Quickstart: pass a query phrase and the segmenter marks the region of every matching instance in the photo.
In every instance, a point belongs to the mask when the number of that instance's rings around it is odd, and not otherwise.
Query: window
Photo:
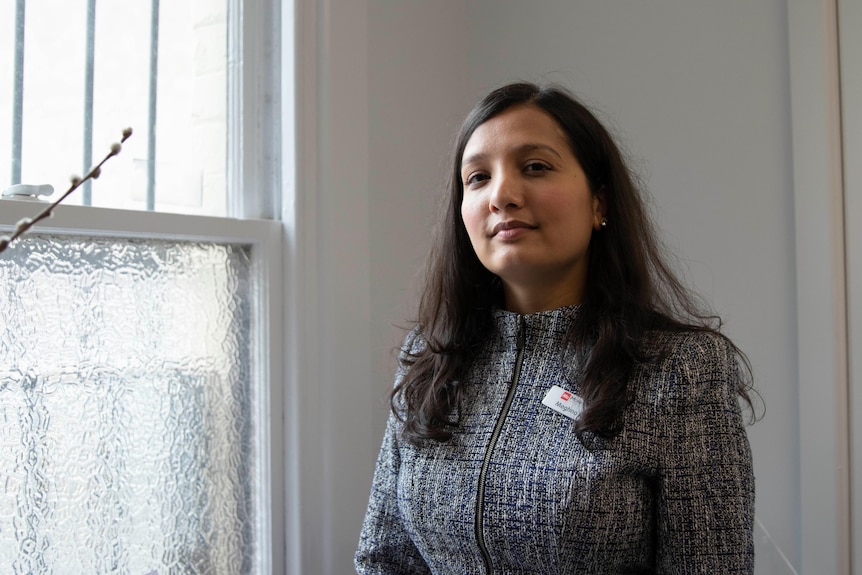
[[[228,46],[221,81],[211,77],[214,108],[226,107],[222,126],[201,139],[221,148],[220,199],[207,200],[203,175],[166,177],[188,168],[196,151],[193,122],[171,124],[163,89],[174,88],[159,65],[154,207],[163,214],[116,209],[120,197],[132,202],[124,207],[144,208],[139,191],[146,181],[145,154],[133,146],[147,141],[147,130],[127,120],[99,119],[99,113],[115,114],[114,106],[99,104],[99,78],[121,78],[134,67],[119,50],[99,52],[99,42],[110,35],[99,22],[113,11],[135,24],[148,26],[157,1],[99,0],[95,31],[93,160],[131,123],[136,133],[93,186],[91,200],[95,207],[63,206],[0,255],[0,318],[0,485],[0,563],[16,573],[59,571],[153,573],[176,572],[260,573],[284,572],[284,532],[281,375],[282,225],[275,221],[213,217],[209,213],[247,217],[274,217],[278,184],[278,144],[264,141],[280,134],[279,99],[269,86],[279,86],[276,42],[280,23],[280,1],[220,0],[225,9],[213,12]],[[85,37],[86,0],[27,1],[26,26],[38,26],[37,6],[53,8],[49,21],[60,21],[61,52],[43,61],[52,78],[47,91],[63,95],[50,105],[62,108],[46,135],[23,141],[21,180],[65,188],[69,173],[83,171],[83,98],[73,82],[82,72],[63,76],[74,63],[72,32]],[[0,3],[0,66],[12,61],[14,8],[24,1]],[[159,6],[159,34],[164,40],[194,6],[209,2],[170,2]],[[34,203],[0,198],[0,234],[37,211]],[[48,111],[30,106],[35,90],[24,86],[23,129]],[[0,158],[12,156],[7,116],[0,116]],[[11,161],[0,167],[0,178],[12,178]],[[25,44],[29,65],[38,61],[30,46],[30,35]],[[160,167],[177,156],[187,167]],[[166,184],[179,196],[160,199]],[[179,141],[178,152],[159,155]],[[123,28],[129,42],[139,33]],[[80,189],[69,199],[84,203]],[[11,77],[12,71],[0,67],[0,77]],[[133,97],[119,97],[117,109]],[[28,144],[36,157],[28,164]],[[103,142],[99,124],[110,134]],[[265,147],[272,157],[256,152]]]

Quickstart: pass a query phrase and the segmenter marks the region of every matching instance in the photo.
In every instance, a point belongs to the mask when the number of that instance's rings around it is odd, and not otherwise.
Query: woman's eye
[[[540,162],[529,162],[525,167],[525,171],[530,172],[542,172],[550,170],[550,166],[544,163]]]
[[[465,181],[465,185],[474,185],[482,182],[490,178],[486,173],[472,173]]]

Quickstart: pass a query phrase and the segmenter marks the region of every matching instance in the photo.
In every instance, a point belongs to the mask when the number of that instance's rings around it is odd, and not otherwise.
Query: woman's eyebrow
[[[553,147],[547,144],[535,143],[524,143],[512,148],[511,153],[520,154],[541,150],[551,153],[560,159],[562,159],[561,154]],[[472,163],[481,162],[487,158],[489,154],[482,152],[478,152],[462,159],[461,168]]]
[[[555,148],[551,146],[546,144],[534,143],[529,143],[518,146],[516,149],[517,151],[522,153],[527,152],[531,152],[539,150],[547,151],[558,157],[559,159],[563,159],[561,155]]]

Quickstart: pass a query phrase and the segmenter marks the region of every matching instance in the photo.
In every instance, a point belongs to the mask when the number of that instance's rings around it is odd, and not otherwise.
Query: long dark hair
[[[628,380],[637,363],[652,359],[644,355],[642,341],[649,330],[718,332],[721,320],[705,311],[699,299],[686,288],[669,267],[640,192],[612,136],[588,108],[563,89],[517,82],[497,89],[480,101],[466,118],[456,139],[444,210],[429,257],[418,313],[416,332],[422,343],[400,353],[402,377],[391,393],[392,409],[403,421],[402,437],[417,444],[424,439],[447,440],[458,424],[455,414],[461,399],[460,381],[491,329],[493,311],[503,305],[502,281],[481,264],[469,239],[460,211],[464,191],[460,172],[464,148],[477,127],[511,107],[524,104],[535,106],[549,114],[566,134],[570,148],[583,169],[594,194],[602,190],[608,226],[592,236],[588,253],[588,276],[580,309],[569,335],[572,346],[586,360],[578,390],[585,404],[576,426],[578,434],[589,431],[603,437],[613,437],[620,431],[622,411],[631,400]],[[751,406],[749,377],[741,379],[737,392]],[[750,375],[750,367],[744,355],[730,342],[746,369]]]

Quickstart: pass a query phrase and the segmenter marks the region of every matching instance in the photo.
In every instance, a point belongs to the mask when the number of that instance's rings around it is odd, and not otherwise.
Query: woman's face
[[[522,313],[580,303],[587,272],[587,256],[592,232],[599,229],[602,216],[600,198],[593,194],[585,174],[570,148],[564,133],[552,117],[536,106],[518,104],[480,125],[468,140],[461,165],[461,175],[464,191],[461,214],[473,247],[481,263],[502,280],[508,309]]]

